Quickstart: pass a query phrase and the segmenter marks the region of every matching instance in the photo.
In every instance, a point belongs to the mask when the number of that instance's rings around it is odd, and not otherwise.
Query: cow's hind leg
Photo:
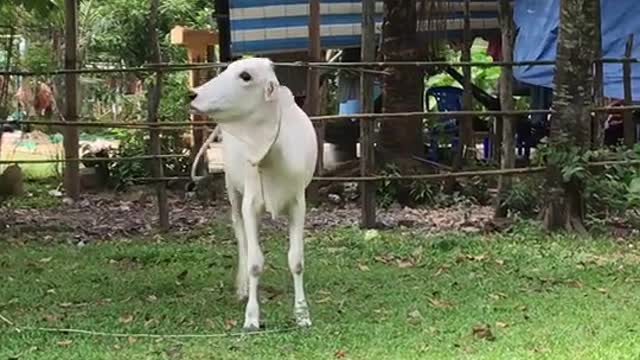
[[[300,193],[296,198],[289,208],[289,237],[290,245],[288,255],[289,267],[293,276],[294,290],[294,315],[298,326],[305,327],[311,326],[310,314],[306,300],[303,282],[304,260],[304,227],[306,208],[304,193]]]

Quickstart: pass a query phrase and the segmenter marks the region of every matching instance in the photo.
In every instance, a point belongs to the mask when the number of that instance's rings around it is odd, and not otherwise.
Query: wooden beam
[[[65,0],[65,57],[64,64],[66,70],[73,70],[77,69],[77,17],[78,4],[77,0]],[[77,73],[65,73],[65,93],[66,97],[65,110],[65,120],[69,122],[74,122],[78,120],[78,110]],[[64,186],[67,196],[76,201],[80,198],[80,183],[79,162],[65,163],[64,174]],[[65,158],[79,158],[79,139],[77,127],[65,127],[63,143],[65,154]]]
[[[362,0],[362,7],[361,57],[361,61],[375,61],[375,0]],[[375,150],[374,146],[375,128],[375,122],[372,120],[360,120],[360,172],[361,176],[370,176],[374,174],[375,170]],[[372,182],[360,183],[361,219],[361,226],[364,228],[374,228],[376,225],[376,202],[375,198],[376,188],[376,184]],[[373,84],[373,77],[369,74],[362,72],[360,75],[360,113],[372,113],[374,109]]]

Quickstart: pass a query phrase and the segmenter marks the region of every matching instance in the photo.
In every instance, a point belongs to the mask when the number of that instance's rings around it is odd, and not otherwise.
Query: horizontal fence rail
[[[548,169],[544,166],[508,169],[496,169],[469,171],[449,172],[438,174],[397,175],[389,176],[384,176],[380,175],[359,177],[313,177],[313,181],[324,182],[369,182],[392,181],[414,181],[418,180],[425,181],[439,181],[458,178],[483,177],[502,175],[500,176],[516,176],[542,173]],[[589,168],[595,168],[626,165],[631,166],[636,166],[640,165],[640,160],[620,160],[618,161],[607,161],[591,162],[586,165]],[[144,182],[174,181],[189,180],[192,178],[185,176],[175,176],[173,177],[152,178],[154,177],[135,178],[131,181]],[[222,171],[216,174],[223,174]],[[215,176],[215,173],[210,174]]]
[[[467,62],[461,61],[457,62],[445,61],[418,61],[410,62],[406,61],[368,62],[274,62],[274,66],[281,67],[323,68],[330,70],[348,69],[352,71],[369,72],[371,67],[440,67],[444,66],[461,67],[490,67],[519,66],[551,66],[556,64],[555,60],[538,60],[536,61],[516,61],[508,62],[504,61],[486,62],[471,61]],[[230,63],[206,63],[167,63],[147,64],[143,66],[133,67],[103,68],[63,69],[40,71],[0,70],[0,76],[50,76],[70,74],[99,74],[122,73],[168,72],[198,70],[213,70],[227,67]],[[605,58],[595,60],[594,63],[640,63],[640,58]],[[375,72],[383,75],[385,72]]]
[[[340,115],[334,115],[314,116],[310,117],[311,121],[321,122],[323,121],[346,120],[387,120],[401,118],[456,116],[462,117],[467,116],[478,116],[476,117],[515,115],[554,114],[553,110],[542,110],[493,111],[468,111],[432,112],[409,112],[387,113],[359,113]],[[217,125],[218,123],[214,121],[202,121],[162,122],[157,123],[141,122],[117,122],[99,121],[94,122],[86,121],[58,121],[28,120],[16,122],[11,122],[6,121],[0,121],[0,125],[9,123],[14,124],[43,125],[69,127],[86,127],[135,129],[174,130],[187,127],[205,127]],[[633,105],[629,106],[603,107],[598,107],[591,109],[592,112],[605,113],[615,113],[619,112],[640,110],[640,105]]]
[[[425,68],[430,67],[481,67],[554,66],[557,61],[543,60],[541,61],[504,61],[488,62],[466,61],[424,61],[402,62],[397,61],[349,62],[332,63],[328,62],[274,62],[275,67],[313,68],[328,71],[344,71],[367,74],[372,77],[390,75],[386,68],[399,67]],[[548,169],[545,165],[536,167],[458,171],[441,170],[435,174],[399,175],[394,176],[378,175],[373,172],[366,172],[366,176],[316,176],[312,179],[317,182],[350,182],[365,183],[385,181],[442,181],[461,178],[507,176],[519,176],[544,172]],[[60,114],[62,121],[30,120],[11,122],[1,119],[0,126],[4,124],[57,126],[65,128],[118,128],[132,130],[150,130],[153,135],[161,131],[173,131],[185,128],[204,129],[219,125],[214,121],[170,121],[148,122],[102,121],[82,121],[93,119],[89,117],[74,116],[65,118]],[[149,63],[142,66],[130,67],[64,69],[46,71],[0,70],[0,76],[40,76],[120,74],[133,73],[155,73],[223,69],[230,63]],[[468,121],[471,117],[545,115],[552,115],[556,113],[551,109],[534,110],[491,111],[411,112],[383,113],[362,113],[339,115],[310,116],[313,122],[323,122],[343,120],[378,121],[413,118],[432,118],[446,116],[458,116],[460,121]],[[128,157],[92,157],[61,159],[15,160],[1,160],[0,165],[9,164],[34,164],[59,163],[149,161],[149,165],[158,165],[164,159],[191,159],[193,154],[159,154],[157,150],[154,154]],[[164,176],[157,176],[128,179],[136,183],[159,183],[173,181],[192,181],[189,176]],[[640,105],[636,106],[626,101],[625,106],[609,107],[594,107],[589,110],[593,113],[629,113],[640,109]],[[594,161],[586,164],[587,168],[593,168],[615,166],[640,166],[640,160]],[[616,63],[623,64],[640,63],[640,58],[606,58],[594,60],[594,64]],[[217,176],[225,172],[214,172],[209,176]],[[365,142],[371,148],[374,142]]]

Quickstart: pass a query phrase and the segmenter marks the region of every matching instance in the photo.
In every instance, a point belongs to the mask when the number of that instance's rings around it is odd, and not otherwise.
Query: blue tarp
[[[556,51],[559,21],[559,6],[560,0],[516,0],[514,7],[514,19],[516,24],[517,32],[513,58],[517,61],[536,60],[554,60],[556,56]],[[630,34],[634,34],[634,46],[632,56],[636,58],[640,57],[640,0],[601,0],[601,6],[603,49],[603,57],[608,58],[624,58],[625,45]],[[554,66],[519,66],[514,68],[514,74],[517,80],[530,84],[547,87],[553,87]],[[604,64],[604,88],[605,96],[620,99],[624,97],[622,78],[622,64]],[[634,101],[640,100],[640,64],[632,64],[632,74],[633,96]]]

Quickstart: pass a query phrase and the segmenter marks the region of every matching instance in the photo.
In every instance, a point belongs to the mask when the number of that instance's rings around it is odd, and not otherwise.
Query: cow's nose
[[[198,94],[192,91],[190,91],[188,95],[189,100],[192,101],[196,99],[197,95]]]

